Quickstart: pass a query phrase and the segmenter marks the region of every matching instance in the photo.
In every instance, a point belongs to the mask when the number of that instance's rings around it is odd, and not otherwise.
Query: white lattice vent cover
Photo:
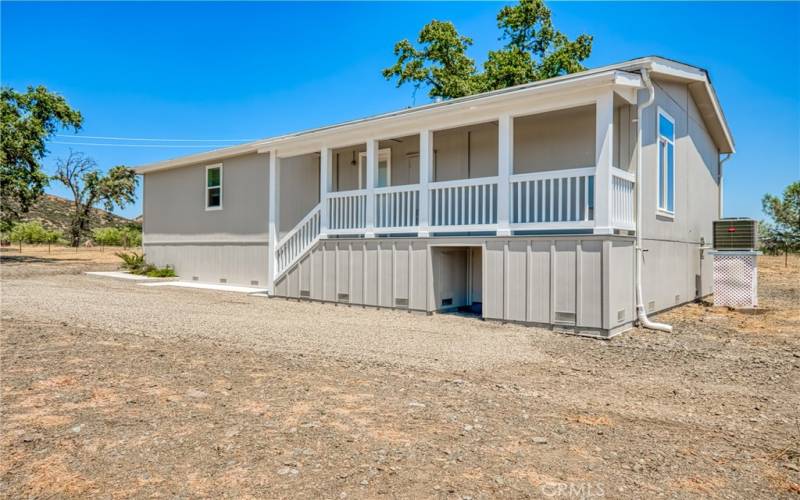
[[[723,251],[713,254],[714,262],[713,272],[714,286],[714,305],[738,308],[750,308],[757,307],[757,268],[756,253],[738,253],[727,255]]]

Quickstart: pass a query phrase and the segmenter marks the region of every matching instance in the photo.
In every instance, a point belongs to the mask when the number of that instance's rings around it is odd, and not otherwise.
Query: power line
[[[209,144],[201,145],[186,145],[164,144],[133,144],[111,143],[87,143],[63,141],[50,141],[51,144],[56,144],[80,146],[94,146],[117,147],[134,147],[165,148],[222,148],[235,146],[230,144],[220,145]]]
[[[81,139],[119,140],[124,141],[138,141],[161,142],[251,142],[258,139],[167,139],[145,138],[120,137],[104,136],[78,136],[66,134],[55,134],[59,137]]]

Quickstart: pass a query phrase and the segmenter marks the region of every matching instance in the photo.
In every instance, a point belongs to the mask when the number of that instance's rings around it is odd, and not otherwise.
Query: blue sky
[[[17,89],[40,83],[63,94],[86,117],[80,135],[167,139],[208,139],[210,145],[232,144],[221,139],[256,139],[410,106],[411,88],[398,88],[381,77],[380,70],[392,62],[392,45],[401,38],[415,38],[420,28],[431,19],[452,20],[460,32],[475,39],[470,53],[480,64],[487,50],[500,46],[494,17],[503,3],[386,3],[372,2],[350,3],[24,3],[2,2],[0,80]],[[761,217],[760,198],[766,192],[777,193],[800,176],[800,3],[630,3],[551,2],[555,25],[572,37],[583,32],[595,35],[594,50],[586,66],[595,67],[645,55],[658,54],[708,69],[736,140],[738,153],[726,165],[725,215]],[[119,164],[136,165],[205,150],[201,148],[80,146],[104,168]],[[51,143],[44,167],[51,173],[55,158],[66,153],[70,146]],[[142,209],[139,203],[120,212],[135,217]],[[139,141],[141,145],[156,146],[165,142]],[[49,191],[64,195],[64,191],[54,184]],[[415,103],[428,102],[421,92]],[[64,142],[76,139],[59,137],[54,140]],[[85,143],[108,142],[86,138]]]

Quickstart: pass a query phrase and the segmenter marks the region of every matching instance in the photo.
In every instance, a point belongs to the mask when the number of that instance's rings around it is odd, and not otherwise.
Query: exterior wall
[[[638,128],[636,123],[637,115],[637,107],[625,103],[619,105],[615,108],[614,123],[614,132],[613,165],[628,172],[635,173],[637,162],[637,139]]]
[[[516,118],[514,122],[514,173],[525,173],[574,168],[591,167],[595,165],[595,107],[591,105]]]
[[[149,173],[144,175],[143,226],[144,241],[143,245],[148,261],[160,266],[172,265],[178,275],[187,280],[197,277],[198,281],[216,283],[225,278],[230,283],[250,285],[255,281],[262,287],[267,280],[268,210],[268,155],[251,154],[223,161],[223,209],[206,211],[205,206],[205,164]]]
[[[320,160],[319,155],[311,154],[279,159],[279,172],[278,176],[279,182],[278,235],[279,239],[287,233],[319,203],[319,174]]]
[[[146,243],[208,242],[266,242],[268,238],[268,155],[257,155],[253,154],[223,161],[223,179],[222,210],[205,210],[205,164],[149,173],[143,176],[145,196],[143,201],[144,237]]]
[[[718,150],[710,136],[686,85],[663,81],[655,81],[656,96],[654,104],[645,111],[643,118],[643,168],[641,185],[642,193],[642,233],[644,250],[643,287],[645,307],[651,311],[657,311],[712,293],[712,262],[707,258],[701,260],[700,242],[712,243],[712,221],[719,217],[718,208],[719,186],[718,182],[719,160]],[[675,121],[676,136],[675,147],[675,218],[657,215],[657,107],[664,109]]]
[[[379,141],[379,149],[391,149],[391,186],[414,184],[419,183],[419,135],[412,135],[389,140]],[[366,151],[366,144],[362,144],[354,146],[334,149],[332,153],[332,186],[334,191],[346,191],[359,189],[359,154]],[[361,186],[366,187],[366,169],[361,170]],[[355,160],[355,165],[351,164]]]
[[[347,191],[359,189],[359,153],[366,151],[366,144],[362,144],[344,148],[333,149],[332,154],[333,169],[331,182],[334,191]],[[361,171],[361,185],[366,186],[366,172]]]
[[[145,250],[148,260],[160,266],[172,265],[182,281],[196,281],[206,283],[223,283],[250,286],[265,287],[268,282],[268,264],[267,243],[240,243],[231,244],[219,243],[193,244],[170,244],[146,245]]]
[[[496,122],[491,122],[457,128],[437,131],[433,134],[434,153],[433,172],[434,181],[444,181],[494,176],[497,175],[498,149],[498,127]]]
[[[633,246],[631,238],[587,236],[583,237],[495,237],[356,239],[323,240],[276,283],[276,296],[433,312],[442,308],[442,298],[464,288],[463,280],[469,272],[457,273],[461,260],[467,262],[465,247],[480,247],[482,270],[478,289],[482,294],[483,316],[488,319],[557,326],[587,334],[605,336],[629,327],[634,319],[633,296]],[[443,262],[442,252],[458,253],[460,247],[460,255]],[[454,298],[454,305],[459,305],[465,297]],[[475,290],[474,267],[471,289]]]

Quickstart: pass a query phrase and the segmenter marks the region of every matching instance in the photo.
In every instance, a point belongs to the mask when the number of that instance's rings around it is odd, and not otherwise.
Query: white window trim
[[[674,219],[675,215],[677,184],[676,180],[677,176],[677,151],[676,142],[677,130],[674,118],[665,110],[658,105],[656,119],[656,144],[657,164],[656,175],[657,179],[656,186],[656,212],[658,216]],[[662,188],[662,180],[661,176],[663,156],[660,152],[660,143],[662,139],[660,120],[661,115],[673,125],[673,137],[671,140],[665,137],[664,140],[673,145],[673,185],[672,202],[673,210],[671,211],[665,207],[662,208],[659,204],[659,200]],[[668,171],[664,168],[665,175]],[[665,202],[667,195],[665,192]]]
[[[224,192],[223,185],[224,168],[222,163],[218,163],[205,166],[204,189],[204,202],[206,211],[217,211],[223,209],[223,196]],[[218,168],[220,172],[220,180],[219,184],[220,194],[220,205],[212,207],[208,205],[209,201],[208,191],[212,188],[208,186],[208,170]]]
[[[391,186],[391,148],[384,148],[379,150],[379,161],[386,161],[387,165],[387,187]],[[365,189],[362,182],[362,168],[365,168],[366,164],[366,152],[359,152],[358,175],[358,189]],[[377,183],[377,174],[375,179]]]

